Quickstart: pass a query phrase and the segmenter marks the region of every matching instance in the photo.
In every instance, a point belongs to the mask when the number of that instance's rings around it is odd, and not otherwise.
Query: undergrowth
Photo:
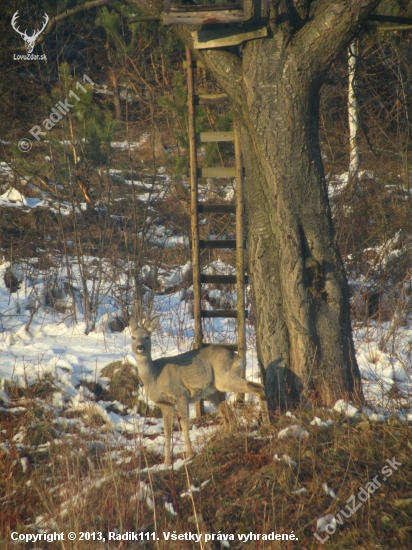
[[[164,470],[155,465],[163,460],[144,449],[136,433],[131,448],[117,446],[113,432],[102,425],[87,426],[82,415],[65,424],[45,411],[41,413],[3,412],[0,451],[0,517],[1,549],[8,550],[16,546],[10,542],[10,533],[69,532],[100,532],[107,541],[110,533],[156,533],[159,540],[142,541],[142,547],[163,549],[220,548],[217,540],[201,545],[188,541],[165,541],[162,532],[190,533],[217,534],[234,534],[229,548],[252,548],[262,550],[272,548],[319,548],[322,544],[314,537],[318,518],[344,510],[348,500],[377,475],[381,485],[359,509],[339,526],[327,542],[327,548],[410,548],[412,544],[412,457],[412,434],[408,425],[391,416],[386,423],[374,423],[362,417],[356,422],[332,411],[297,411],[297,418],[273,415],[271,426],[259,429],[247,405],[235,414],[239,421],[228,435],[218,430],[212,438],[204,442],[203,449],[195,458],[179,469]],[[69,541],[53,541],[54,548],[71,549],[134,548],[136,542]],[[293,532],[298,540],[278,542],[257,540],[241,542],[237,535],[280,533]],[[295,423],[308,431],[308,437],[283,439],[277,437],[280,430]],[[315,414],[323,420],[331,418],[335,422],[328,427],[311,426],[310,422]],[[396,470],[384,481],[381,469],[395,460]],[[209,416],[201,420],[207,424],[214,418]],[[325,491],[333,489],[336,499]],[[32,548],[42,548],[42,543],[38,542]],[[323,539],[327,533],[317,533]]]

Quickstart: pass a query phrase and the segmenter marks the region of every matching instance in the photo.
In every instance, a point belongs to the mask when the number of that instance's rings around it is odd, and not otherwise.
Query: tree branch
[[[65,19],[71,16],[81,12],[87,10],[97,7],[103,6],[111,3],[114,0],[91,0],[73,8],[67,10],[50,19],[50,20],[46,29],[46,33],[49,29],[49,27],[53,27],[55,23]]]
[[[242,63],[240,58],[236,55],[227,51],[210,49],[212,50],[204,50],[201,52],[197,52],[197,54],[206,67],[210,70],[219,85],[229,96],[233,100],[239,103],[244,94],[243,88]]]
[[[378,5],[381,0],[322,0],[315,4],[311,19],[299,32],[294,39],[292,47],[301,52],[310,52],[310,56],[301,58],[301,66],[315,72],[314,76],[320,76],[326,72],[336,56],[336,52],[345,49],[356,35],[359,28]],[[309,58],[312,64],[309,68]],[[316,65],[312,62],[317,59]]]

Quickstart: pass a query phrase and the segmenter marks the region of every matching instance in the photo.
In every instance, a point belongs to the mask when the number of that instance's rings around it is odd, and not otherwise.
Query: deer
[[[136,358],[138,374],[145,388],[147,395],[161,410],[163,419],[165,440],[165,466],[171,466],[171,445],[174,411],[176,406],[185,442],[186,458],[192,457],[193,453],[189,435],[189,404],[206,398],[217,408],[223,420],[225,431],[229,428],[226,392],[231,392],[253,394],[259,398],[263,424],[270,424],[264,385],[243,379],[240,374],[243,363],[242,358],[235,352],[221,345],[209,345],[174,356],[153,360],[151,356],[151,335],[159,323],[159,315],[141,325],[134,317],[129,320],[132,342],[132,349]]]

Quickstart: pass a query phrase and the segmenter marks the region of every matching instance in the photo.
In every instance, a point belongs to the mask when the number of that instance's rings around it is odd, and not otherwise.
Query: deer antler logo
[[[21,35],[26,44],[25,46],[28,54],[32,53],[35,43],[39,35],[43,32],[47,25],[49,18],[45,12],[44,16],[44,22],[42,28],[39,30],[33,31],[30,37],[27,33],[27,29],[23,32],[20,31],[18,27],[15,26],[18,18],[18,11],[16,11],[12,19],[11,24],[13,28],[17,33]]]

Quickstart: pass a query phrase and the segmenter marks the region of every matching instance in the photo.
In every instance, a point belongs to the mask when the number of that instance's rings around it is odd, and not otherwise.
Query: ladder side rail
[[[241,374],[245,379],[246,373],[246,325],[245,302],[245,279],[244,256],[244,214],[245,210],[244,195],[244,176],[239,131],[235,121],[234,127],[235,139],[234,145],[235,149],[235,157],[237,177],[236,178],[236,262],[237,306],[238,314],[237,318],[238,330],[238,352],[243,361],[243,366]],[[237,399],[243,402],[245,398],[244,394],[238,394]]]
[[[191,206],[190,214],[191,224],[192,258],[193,281],[194,297],[193,310],[195,327],[194,344],[195,349],[202,347],[203,337],[202,332],[200,312],[201,308],[200,258],[199,237],[199,230],[197,206],[198,205],[197,156],[195,119],[194,90],[194,86],[193,57],[190,49],[186,46],[187,72],[188,94],[189,128],[190,170],[190,184]]]
[[[197,154],[196,136],[195,115],[195,100],[193,58],[191,50],[186,46],[187,73],[188,95],[189,127],[190,174],[190,184],[191,206],[190,216],[191,220],[192,260],[193,286],[194,295],[193,304],[194,330],[194,349],[202,348],[203,340],[201,314],[201,292],[200,269],[199,227],[198,218],[198,177]],[[205,414],[204,403],[202,400],[196,402],[196,415],[198,419]]]

